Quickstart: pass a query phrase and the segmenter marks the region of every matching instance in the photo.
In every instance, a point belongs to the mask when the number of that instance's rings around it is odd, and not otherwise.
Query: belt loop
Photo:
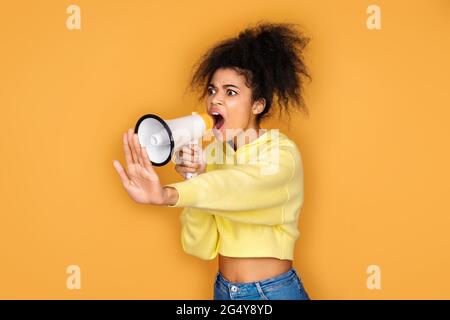
[[[255,282],[255,284],[257,288],[258,292],[263,299],[268,300],[269,300],[265,294],[264,293],[259,282]]]

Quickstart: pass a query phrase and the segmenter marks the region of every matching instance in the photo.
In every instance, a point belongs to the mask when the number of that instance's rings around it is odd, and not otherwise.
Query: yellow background
[[[290,126],[273,118],[265,127],[279,128],[297,143],[302,153],[305,176],[305,203],[300,218],[300,237],[297,243],[295,264],[312,299],[387,299],[450,298],[450,202],[449,185],[450,89],[450,0],[416,1],[296,0],[220,2],[216,1],[74,1],[81,9],[81,30],[68,30],[66,9],[72,1],[2,1],[0,8],[0,130],[1,155],[0,160],[0,298],[89,298],[210,299],[218,260],[204,261],[183,253],[180,242],[180,209],[136,205],[126,194],[112,165],[113,158],[123,162],[121,136],[142,114],[153,113],[169,119],[204,109],[186,89],[192,66],[208,47],[259,20],[299,23],[312,38],[306,57],[314,80],[306,88],[306,99],[311,117],[294,116]],[[371,3],[381,6],[382,30],[372,32],[366,28],[366,9]],[[81,267],[81,290],[68,290],[66,269],[71,263]],[[381,267],[381,290],[368,290],[366,269],[370,264]],[[181,180],[171,164],[157,169],[164,184]]]

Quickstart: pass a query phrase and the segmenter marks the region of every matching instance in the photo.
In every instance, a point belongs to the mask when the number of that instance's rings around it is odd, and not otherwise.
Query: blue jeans
[[[302,284],[300,278],[297,274],[296,270],[293,266],[291,269],[284,273],[274,277],[261,280],[254,282],[231,282],[224,278],[220,271],[217,273],[214,285],[214,300],[308,300],[310,299]]]

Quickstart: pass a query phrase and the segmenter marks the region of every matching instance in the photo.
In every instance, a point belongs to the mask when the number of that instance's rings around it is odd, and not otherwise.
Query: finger
[[[138,136],[137,134],[133,134],[133,141],[136,151],[138,162],[141,166],[144,166],[144,162],[142,157],[142,153],[141,149],[142,149],[139,141]]]
[[[176,150],[175,150],[174,154],[175,154],[176,159],[181,159],[181,158],[183,154],[182,149],[180,148]]]
[[[184,175],[183,167],[182,167],[178,165],[176,165],[175,168],[176,172],[177,172],[182,175]]]
[[[175,170],[178,172],[183,173],[186,168],[186,167],[180,164],[179,164],[175,166]]]
[[[123,145],[125,156],[125,158],[127,166],[131,165],[133,162],[133,160],[130,148],[128,142],[128,137],[126,131],[123,135]]]
[[[131,150],[133,161],[133,163],[137,164],[138,162],[137,154],[136,151],[133,140],[133,133],[132,129],[128,129],[128,134],[127,132],[128,138],[128,143]]]
[[[203,151],[203,150],[200,145],[194,145],[193,150],[193,154],[192,152],[194,159],[198,159],[202,155]],[[196,161],[198,160],[194,160]]]
[[[197,171],[197,169],[181,165],[180,164],[179,169],[180,171],[184,173],[188,172],[191,173],[196,173]]]
[[[199,157],[195,155],[183,155],[181,158],[182,162],[187,161],[196,163],[199,162]]]
[[[178,158],[184,159],[192,161],[196,161],[196,159],[198,156],[198,150],[194,149],[193,146],[195,147],[196,146],[191,144],[189,145],[181,146],[180,151],[177,155]]]
[[[180,165],[178,164],[182,163],[182,159],[178,156],[177,155],[174,159],[174,163],[177,165]]]
[[[194,151],[192,147],[191,146],[193,145],[186,145],[182,147],[183,153],[188,154],[192,154],[190,155],[194,154]]]
[[[193,144],[192,146],[191,144],[192,153],[194,154],[198,154],[201,149],[201,146],[198,144]]]
[[[121,165],[119,161],[115,160],[113,162],[113,166],[115,167],[116,171],[118,174],[120,178],[123,185],[125,186],[129,184],[129,179],[125,171]]]
[[[199,163],[188,161],[183,161],[180,165],[188,167],[195,168],[197,169],[200,165]]]
[[[184,158],[187,159],[189,159],[190,156],[185,152],[184,153],[182,148],[179,148],[175,153],[175,163],[178,164],[182,163]]]

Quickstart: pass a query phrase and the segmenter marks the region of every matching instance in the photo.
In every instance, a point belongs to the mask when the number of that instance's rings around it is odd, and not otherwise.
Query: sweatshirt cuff
[[[166,187],[171,187],[176,189],[178,193],[178,199],[176,203],[172,205],[168,205],[168,207],[184,207],[189,206],[188,201],[190,199],[192,199],[192,191],[189,189],[193,188],[191,187],[189,181],[184,181],[176,183],[168,184],[167,183]]]

